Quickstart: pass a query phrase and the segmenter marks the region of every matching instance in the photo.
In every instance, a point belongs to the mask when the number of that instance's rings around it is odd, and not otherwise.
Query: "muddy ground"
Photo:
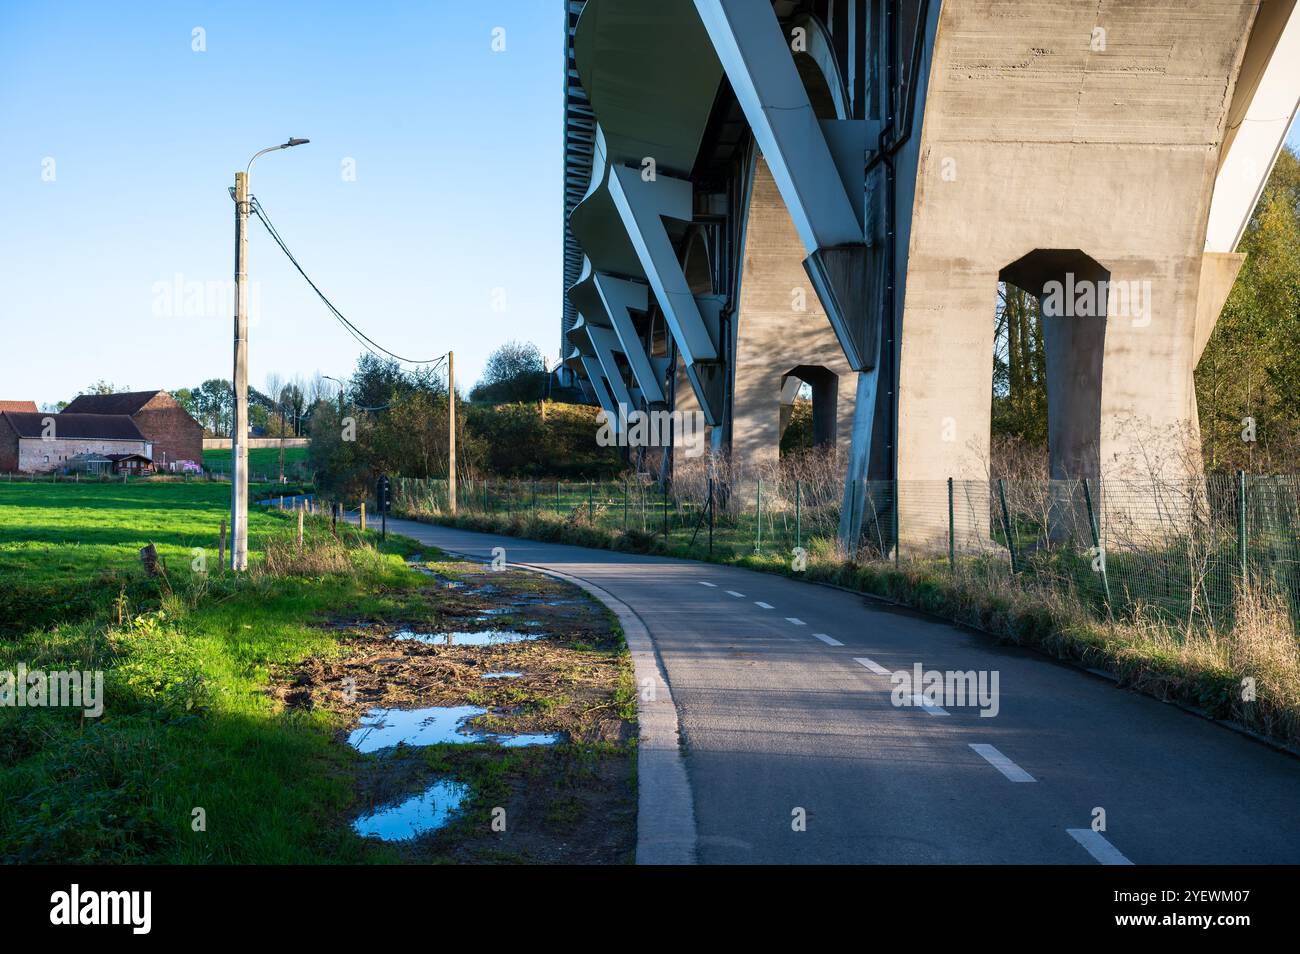
[[[635,842],[635,687],[630,660],[614,620],[605,608],[571,584],[523,570],[499,570],[427,553],[412,560],[418,583],[379,618],[333,618],[320,624],[337,632],[337,655],[309,660],[274,675],[271,693],[287,709],[325,709],[339,717],[341,745],[371,710],[474,705],[489,711],[465,725],[467,730],[506,734],[561,733],[563,741],[556,745],[509,748],[493,743],[399,746],[356,757],[355,804],[343,826],[358,816],[397,803],[444,778],[467,784],[473,793],[447,828],[404,842],[374,842],[376,859],[422,862],[623,863],[631,860]],[[536,635],[536,640],[468,647],[401,637],[396,634],[484,633],[490,630]],[[520,672],[517,678],[483,679],[485,673]]]

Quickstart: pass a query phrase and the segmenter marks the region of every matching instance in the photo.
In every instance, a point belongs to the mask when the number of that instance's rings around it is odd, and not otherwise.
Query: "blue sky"
[[[0,8],[0,169],[7,188],[5,226],[0,232],[0,277],[5,293],[0,318],[7,350],[0,358],[0,398],[56,402],[102,378],[137,389],[183,387],[231,374],[232,207],[227,190],[254,151],[293,136],[308,137],[311,145],[264,156],[253,169],[253,190],[302,264],[347,316],[383,345],[410,358],[432,357],[454,347],[461,386],[476,380],[491,349],[510,338],[535,341],[550,359],[557,357],[561,280],[563,9],[562,0],[433,0],[363,4],[339,2],[5,2]],[[250,335],[251,382],[261,387],[268,372],[347,376],[359,352],[255,221],[251,225],[250,273],[259,310]],[[505,51],[492,51],[493,30],[504,28]],[[355,182],[343,177],[348,158],[355,162]],[[201,28],[204,50],[195,52],[194,28]]]
[[[300,262],[344,314],[385,347],[418,359],[456,350],[458,384],[473,383],[491,349],[508,338],[533,340],[552,361],[557,350],[561,284],[563,5],[559,0],[497,0],[358,3],[173,2],[0,4],[0,173],[7,185],[5,228],[0,231],[0,276],[5,292],[1,322],[8,351],[0,359],[0,399],[67,400],[100,377],[134,389],[183,387],[231,374],[231,306],[226,303],[233,266],[233,207],[227,191],[254,151],[292,136],[310,138],[312,144],[263,156],[252,169],[251,188]],[[261,311],[250,333],[250,382],[259,387],[269,372],[346,376],[360,352],[254,219],[250,227],[250,272]],[[493,30],[504,28],[505,51],[493,52]],[[354,161],[355,181],[345,179],[348,158]],[[207,49],[194,51],[196,27]]]

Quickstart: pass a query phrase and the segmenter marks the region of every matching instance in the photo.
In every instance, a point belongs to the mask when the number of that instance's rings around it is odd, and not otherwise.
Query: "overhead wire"
[[[357,341],[370,353],[381,358],[385,356],[404,364],[420,366],[428,366],[429,370],[436,370],[447,360],[448,354],[429,359],[412,359],[404,357],[384,347],[371,338],[339,311],[307,274],[267,216],[263,207],[256,197],[252,197],[250,203],[251,209],[295,268],[325,305],[330,312]]]

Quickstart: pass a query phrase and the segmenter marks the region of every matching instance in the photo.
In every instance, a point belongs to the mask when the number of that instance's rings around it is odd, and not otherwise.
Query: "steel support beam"
[[[604,410],[613,428],[618,429],[620,417],[617,408],[606,386],[602,369],[598,360],[593,355],[581,355],[580,361],[590,384],[595,392],[598,402]]]
[[[586,329],[597,358],[603,370],[611,393],[617,404],[622,405],[630,412],[635,406],[615,357],[615,352],[620,350],[617,338],[612,329],[587,324]]]
[[[661,404],[666,402],[661,382],[653,367],[633,323],[629,310],[646,311],[649,306],[647,285],[598,273],[593,273],[593,282],[606,314],[610,320],[642,395],[649,404]]]
[[[868,131],[877,127],[862,120],[820,120],[815,113],[771,3],[766,0],[695,0],[695,4],[808,255],[804,265],[853,370],[870,371],[875,367],[882,316],[870,307],[868,250],[864,236],[864,172]]]
[[[1207,252],[1235,252],[1288,134],[1300,103],[1300,7],[1292,0],[1276,0],[1262,5],[1256,16],[1228,116],[1228,130],[1211,203],[1205,248]]]
[[[863,226],[806,92],[770,0],[695,0],[696,8],[776,182],[806,250],[811,254],[818,249],[863,242]]]
[[[688,365],[700,361],[716,361],[719,356],[717,329],[708,327],[690,290],[663,219],[667,217],[686,222],[693,220],[693,190],[690,181],[660,175],[649,181],[643,179],[640,170],[622,166],[611,166],[608,184],[609,191],[668,324]]]

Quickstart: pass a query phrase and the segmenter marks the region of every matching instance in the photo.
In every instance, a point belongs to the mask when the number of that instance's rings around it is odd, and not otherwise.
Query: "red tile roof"
[[[0,400],[0,412],[10,411],[17,412],[37,413],[39,409],[34,401],[14,400]]]

